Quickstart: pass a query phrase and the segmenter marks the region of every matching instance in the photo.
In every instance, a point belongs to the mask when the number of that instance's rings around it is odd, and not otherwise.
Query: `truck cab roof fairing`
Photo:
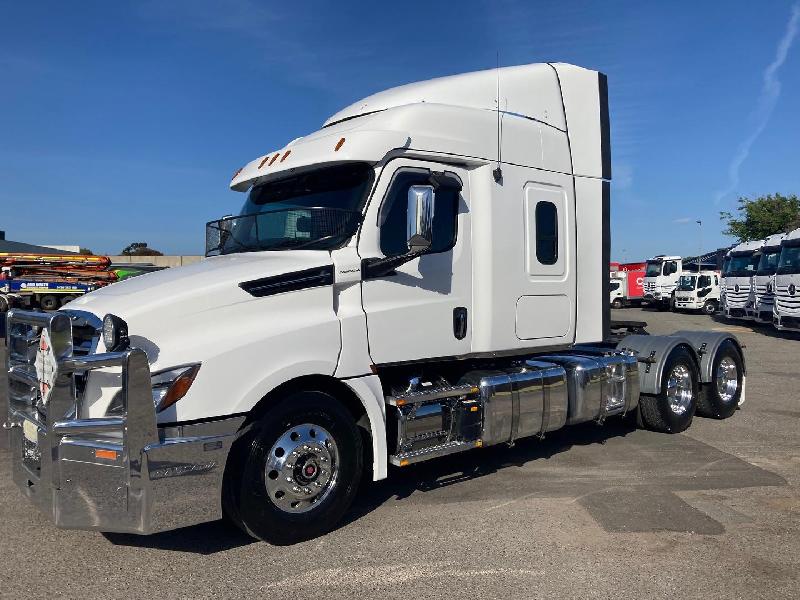
[[[566,123],[557,75],[552,65],[543,63],[493,69],[437,78],[395,87],[361,99],[333,115],[323,125],[327,127],[363,115],[410,104],[430,103],[496,111],[498,77],[500,85],[501,110],[536,120],[561,130],[566,131]]]

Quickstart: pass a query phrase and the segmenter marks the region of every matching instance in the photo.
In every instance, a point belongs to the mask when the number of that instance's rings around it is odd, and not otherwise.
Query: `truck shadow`
[[[504,444],[493,447],[457,454],[404,468],[391,468],[389,478],[378,482],[366,481],[362,484],[353,506],[336,529],[348,526],[374,511],[390,500],[403,501],[418,492],[426,493],[491,475],[504,469],[523,466],[533,461],[546,460],[577,445],[601,445],[613,438],[623,437],[638,429],[631,418],[611,420],[601,427],[593,423],[574,426],[550,434],[543,440],[532,438],[521,440],[511,448]],[[117,533],[102,533],[104,537],[114,545],[148,548],[208,555],[226,551],[258,542],[227,521],[219,520],[147,536]],[[480,452],[480,460],[476,460],[476,452]]]
[[[504,444],[457,454],[404,468],[390,468],[389,479],[364,485],[350,512],[341,523],[342,527],[371,512],[390,500],[403,500],[418,492],[430,492],[494,474],[506,469],[522,467],[534,461],[547,460],[576,446],[602,445],[614,438],[621,438],[637,430],[634,418],[629,418],[609,420],[603,427],[593,423],[586,423],[553,432],[543,439],[525,438],[510,447]]]
[[[771,338],[797,341],[800,340],[800,331],[786,330],[777,330],[769,323],[760,323],[756,321],[727,319],[718,313],[712,316],[713,321],[721,325],[742,327],[751,331]]]

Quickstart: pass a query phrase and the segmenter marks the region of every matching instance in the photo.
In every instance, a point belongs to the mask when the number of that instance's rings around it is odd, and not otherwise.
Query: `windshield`
[[[646,270],[645,277],[656,277],[661,275],[662,261],[647,261],[647,266]]]
[[[373,169],[365,163],[351,163],[332,167],[322,168],[288,178],[255,186],[250,191],[239,216],[225,218],[208,223],[206,231],[206,256],[264,250],[308,249],[328,250],[343,246],[356,230],[361,219],[361,210],[372,183]]]
[[[728,268],[727,276],[740,277],[744,277],[754,275],[758,264],[759,256],[751,254],[743,254],[745,255],[732,256]]]
[[[772,275],[776,273],[780,256],[780,249],[776,250],[771,250],[762,254],[757,268],[757,275]]]
[[[610,291],[614,291],[619,289],[620,285],[620,282],[618,281],[612,281],[610,284]]]
[[[677,290],[684,291],[691,291],[695,289],[696,276],[688,275],[682,275],[679,280],[677,287]]]
[[[729,256],[726,256],[723,261],[723,265],[721,274],[723,276],[727,275],[727,273],[729,269],[730,264],[730,260],[731,260]]]
[[[793,274],[800,273],[800,246],[784,246],[781,251],[777,273],[780,274]]]

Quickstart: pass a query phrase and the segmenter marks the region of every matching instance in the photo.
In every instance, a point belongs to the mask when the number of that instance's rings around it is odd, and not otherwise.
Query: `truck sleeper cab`
[[[716,313],[719,307],[720,292],[719,279],[719,273],[715,271],[701,271],[693,274],[686,272],[680,277],[675,293],[674,308],[678,310],[700,310],[709,315]]]
[[[12,475],[20,490],[59,526],[147,534],[226,516],[258,539],[285,544],[320,535],[336,525],[351,504],[364,470],[375,480],[387,477],[389,464],[400,468],[428,459],[546,434],[563,426],[637,413],[645,427],[662,432],[683,432],[697,413],[721,419],[730,416],[745,399],[745,360],[736,337],[723,332],[679,332],[672,336],[611,335],[608,303],[610,174],[606,77],[571,65],[543,64],[500,69],[504,92],[502,163],[496,150],[496,70],[407,85],[369,97],[332,116],[321,130],[252,161],[233,176],[232,189],[248,193],[240,214],[207,224],[207,258],[198,264],[140,276],[92,293],[51,314],[14,311],[8,314],[9,427],[11,431]]]
[[[774,286],[775,294],[773,311],[773,324],[779,330],[800,330],[800,228],[786,234],[781,243],[781,250],[776,273]]]

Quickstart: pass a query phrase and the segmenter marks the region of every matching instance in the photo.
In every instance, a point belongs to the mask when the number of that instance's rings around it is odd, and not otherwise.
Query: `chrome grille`
[[[775,301],[778,311],[782,314],[800,314],[800,294],[790,295],[788,290],[789,286],[785,285],[786,286],[776,286],[775,289],[776,292]]]
[[[740,284],[737,292],[735,287],[726,287],[726,306],[730,308],[743,308],[749,303],[751,287],[748,283],[744,285]]]

